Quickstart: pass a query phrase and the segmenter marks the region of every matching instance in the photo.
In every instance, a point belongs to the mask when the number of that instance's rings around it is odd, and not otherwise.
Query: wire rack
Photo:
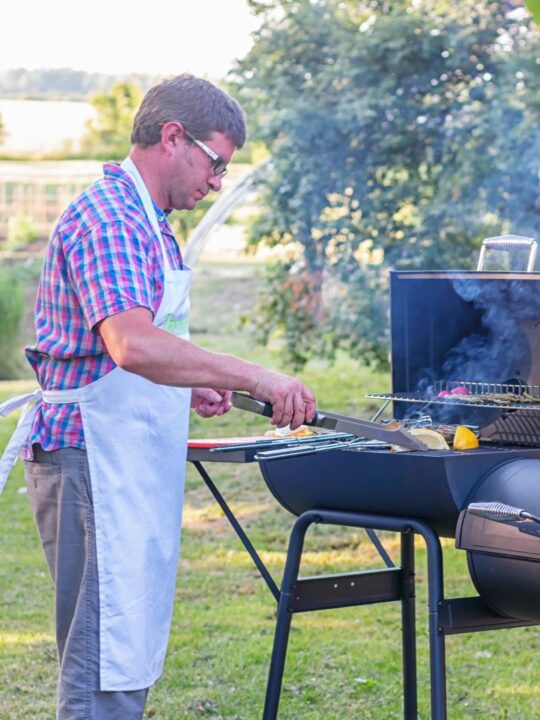
[[[453,405],[473,407],[517,410],[540,411],[540,385],[530,385],[519,383],[494,383],[470,381],[437,381],[426,390],[422,392],[411,391],[390,393],[370,394],[366,396],[375,399],[422,404]]]

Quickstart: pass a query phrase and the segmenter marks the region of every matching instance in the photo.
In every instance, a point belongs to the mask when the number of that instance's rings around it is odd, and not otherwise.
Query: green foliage
[[[106,159],[122,159],[128,155],[131,146],[130,137],[132,124],[135,113],[142,99],[142,93],[139,87],[131,83],[125,82],[114,85],[109,92],[94,95],[91,102],[97,113],[97,119],[87,122],[87,132],[81,143],[84,150],[94,157]]]
[[[253,231],[252,243],[291,247],[294,257],[271,273],[270,295],[259,310],[257,323],[264,338],[279,333],[286,338],[290,357],[297,363],[309,355],[309,348],[332,354],[340,345],[382,366],[386,361],[386,293],[388,268],[473,268],[482,238],[510,231],[538,237],[540,135],[539,70],[540,34],[522,8],[492,0],[453,3],[314,0],[269,0],[249,3],[262,20],[252,51],[235,69],[236,92],[256,124],[255,135],[270,148],[274,161],[265,178],[261,216]],[[309,304],[301,295],[309,290]]]
[[[17,377],[20,364],[20,351],[17,342],[24,310],[24,286],[17,274],[10,271],[5,267],[0,267],[0,380],[12,379]]]
[[[5,124],[3,120],[1,113],[0,116],[0,145],[1,145],[5,142],[6,136],[6,131]]]
[[[525,0],[525,4],[529,9],[535,20],[540,25],[540,0]]]
[[[38,241],[40,238],[38,229],[32,217],[26,216],[18,215],[9,217],[7,228],[7,235],[5,243],[5,249],[10,250],[18,250],[34,243]]]

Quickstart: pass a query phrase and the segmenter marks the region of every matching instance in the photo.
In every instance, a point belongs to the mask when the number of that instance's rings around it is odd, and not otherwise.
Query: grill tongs
[[[392,445],[396,445],[415,450],[428,450],[427,446],[407,431],[398,420],[392,420],[386,423],[378,423],[329,412],[318,411],[312,421],[308,425],[337,432],[348,433],[357,437],[378,440]],[[234,407],[268,417],[272,417],[272,407],[270,403],[260,401],[242,393],[232,392],[232,403]]]

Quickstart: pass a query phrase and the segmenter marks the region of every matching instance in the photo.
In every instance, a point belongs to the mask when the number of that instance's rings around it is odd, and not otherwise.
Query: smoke
[[[491,279],[478,280],[458,279],[453,281],[454,292],[471,305],[480,313],[480,326],[477,332],[462,339],[448,354],[442,366],[442,374],[445,379],[465,380],[494,383],[504,383],[511,379],[522,379],[527,383],[532,361],[530,329],[535,328],[540,320],[540,295],[537,281],[524,279],[500,281]]]

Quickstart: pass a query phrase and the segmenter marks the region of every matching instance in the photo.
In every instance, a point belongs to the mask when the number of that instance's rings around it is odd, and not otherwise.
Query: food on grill
[[[439,432],[430,428],[412,428],[407,431],[413,435],[426,445],[429,450],[450,450],[449,446],[443,435]],[[391,447],[394,452],[400,452],[409,450],[408,448],[404,448],[396,445]]]
[[[462,399],[467,402],[479,404],[487,403],[504,405],[517,403],[528,404],[532,403],[536,404],[540,404],[540,398],[525,392],[520,394],[509,392],[502,393],[472,393]]]
[[[443,390],[437,394],[437,398],[440,398],[450,396],[455,396],[470,395],[470,390],[465,386],[458,386],[450,390]]]
[[[412,428],[409,432],[425,443],[430,450],[450,450],[449,446],[443,435],[439,432],[430,428]]]
[[[451,395],[468,395],[470,394],[470,390],[465,386],[458,386],[449,391]]]
[[[467,450],[477,448],[479,447],[479,442],[474,432],[467,427],[459,425],[456,429],[453,441],[453,450]]]
[[[309,437],[315,433],[305,425],[301,425],[300,427],[292,431],[289,426],[282,428],[278,428],[266,432],[265,437],[275,438],[296,437]]]

